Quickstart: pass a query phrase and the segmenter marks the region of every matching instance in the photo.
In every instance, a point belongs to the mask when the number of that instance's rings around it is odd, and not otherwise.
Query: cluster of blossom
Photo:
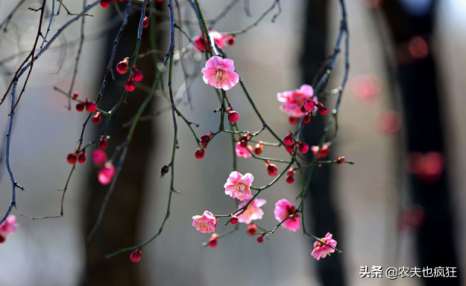
[[[207,29],[197,0],[190,1],[200,23],[201,34],[193,40],[178,25],[174,19],[172,1],[168,0],[170,24],[170,46],[162,63],[157,63],[158,74],[143,104],[139,107],[137,115],[132,119],[131,127],[126,140],[119,145],[111,156],[107,156],[108,138],[105,131],[113,113],[126,98],[127,94],[137,89],[137,83],[144,79],[143,72],[136,67],[140,45],[138,41],[132,57],[126,57],[114,66],[114,58],[119,40],[119,33],[114,42],[114,47],[99,94],[95,101],[79,99],[79,92],[69,94],[55,87],[60,92],[76,103],[76,111],[83,112],[85,108],[89,115],[84,124],[78,146],[75,151],[67,155],[67,162],[72,165],[70,177],[77,163],[83,164],[87,161],[86,148],[95,145],[99,147],[92,152],[92,162],[98,169],[98,179],[101,184],[110,185],[109,194],[115,184],[136,124],[155,91],[159,87],[164,71],[168,68],[169,83],[168,85],[174,126],[176,127],[176,115],[182,118],[192,131],[199,147],[195,152],[195,158],[200,159],[205,157],[207,146],[215,136],[222,132],[230,133],[235,145],[233,156],[259,159],[265,162],[267,173],[275,179],[267,185],[260,188],[252,187],[254,176],[249,173],[243,175],[234,168],[224,186],[226,194],[237,201],[238,209],[228,215],[215,215],[208,211],[193,217],[193,226],[202,233],[213,233],[207,244],[214,248],[223,234],[216,234],[215,230],[219,218],[228,218],[228,223],[234,223],[236,231],[239,222],[247,225],[247,233],[251,236],[257,236],[258,243],[263,243],[265,237],[272,234],[279,226],[294,232],[302,228],[304,234],[316,240],[312,254],[317,260],[335,252],[337,243],[329,232],[324,238],[318,238],[305,231],[303,207],[307,183],[303,182],[299,202],[296,206],[286,199],[282,199],[275,203],[274,215],[279,224],[270,230],[264,229],[256,222],[265,216],[261,208],[267,201],[257,197],[261,191],[272,186],[286,174],[286,182],[292,185],[295,181],[295,175],[298,170],[303,181],[303,169],[320,167],[324,164],[334,163],[341,165],[347,161],[342,155],[335,161],[318,161],[329,154],[331,142],[327,142],[328,131],[324,132],[320,146],[311,146],[299,140],[303,124],[308,124],[313,116],[325,115],[329,112],[310,85],[303,85],[298,89],[278,93],[277,98],[281,105],[280,109],[289,115],[289,122],[293,124],[302,123],[297,132],[289,132],[283,137],[278,136],[262,118],[235,69],[234,61],[226,56],[222,49],[235,44],[237,35],[245,32],[254,26],[277,5],[280,10],[278,0],[251,26],[239,32],[223,33]],[[221,113],[220,126],[218,131],[199,137],[191,127],[192,122],[188,121],[180,111],[173,99],[171,82],[174,54],[178,54],[183,62],[181,50],[188,50],[192,47],[175,51],[174,31],[176,27],[188,38],[194,51],[205,54],[206,58],[205,66],[201,69],[203,81],[216,89],[221,105],[216,111]],[[238,126],[240,114],[232,108],[226,93],[239,83],[254,109],[263,124],[263,128],[257,132],[241,131]],[[105,111],[98,108],[97,104],[104,92],[109,76],[113,71],[113,67],[120,75],[129,74],[124,85],[124,92],[121,98],[111,111]],[[159,235],[168,217],[171,200],[169,198],[167,212],[159,233],[147,241],[136,246],[118,250],[107,257],[126,251],[131,251],[130,258],[134,263],[140,261],[143,247]],[[149,18],[153,16],[154,2],[143,0],[141,8],[141,13],[138,31],[138,40],[145,28],[149,27]],[[98,126],[102,121],[104,115],[105,123],[99,137],[83,146],[83,135],[87,122],[92,118],[92,122]],[[260,157],[265,146],[283,147],[288,151],[291,161]],[[177,128],[175,128],[171,162],[162,168],[162,176],[172,170],[170,197],[175,190],[173,186],[175,153],[178,146],[177,135]],[[84,8],[82,13],[77,15],[74,20],[84,16],[87,11],[99,3],[104,8],[108,8],[114,0],[98,0]],[[279,143],[271,143],[255,140],[259,133],[267,129]],[[128,2],[120,32],[124,29],[129,13],[133,1],[119,0],[119,2]],[[66,183],[63,193],[61,212],[60,216],[48,216],[43,218],[63,216],[63,202],[68,183]],[[313,155],[313,162],[307,162],[303,155],[310,151]],[[273,162],[287,163],[289,165],[281,171]],[[332,71],[336,57],[335,53],[327,71]],[[225,115],[230,125],[230,131],[224,128]],[[14,190],[18,186],[11,173],[14,199]],[[3,223],[16,226],[14,218]],[[320,96],[322,90],[317,83],[316,92]],[[12,88],[12,97],[14,102],[15,88]],[[342,25],[341,35],[347,27]],[[149,16],[145,11],[150,6]],[[118,163],[114,165],[114,160],[119,159]],[[47,43],[49,47],[54,38]],[[253,148],[249,142],[256,143]],[[258,190],[253,195],[251,190]],[[0,232],[0,236],[8,232]],[[14,206],[14,200],[9,209]],[[11,124],[14,114],[12,111]],[[11,84],[16,87],[15,81]],[[105,209],[103,205],[101,214]]]
[[[16,221],[16,217],[13,215],[11,215],[6,218],[6,219],[0,226],[0,243],[4,243],[8,235],[11,234],[15,233],[16,229],[19,225]]]

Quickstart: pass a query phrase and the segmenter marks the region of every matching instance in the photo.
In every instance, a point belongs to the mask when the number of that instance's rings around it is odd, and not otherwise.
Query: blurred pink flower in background
[[[317,240],[314,244],[314,248],[311,254],[316,260],[320,260],[320,258],[324,258],[328,255],[327,254],[333,253],[336,251],[331,247],[334,247],[338,244],[337,243],[333,238],[332,240],[332,235],[331,233],[327,233],[325,237],[320,240],[324,242],[331,246],[330,247],[318,241]]]
[[[254,179],[254,175],[247,173],[244,175],[236,171],[231,173],[224,186],[225,190],[225,194],[229,195],[233,198],[235,198],[241,201],[248,200],[252,197],[250,187]]]
[[[276,219],[280,222],[287,218],[288,216],[292,214],[296,211],[296,207],[292,205],[289,201],[285,199],[281,199],[275,204],[275,208],[274,213]],[[297,212],[294,216],[286,220],[283,224],[284,227],[292,231],[296,231],[296,230],[300,229],[301,224],[300,223],[299,217],[301,216]]]
[[[258,220],[262,219],[263,215],[263,211],[259,208],[267,203],[265,199],[254,199],[248,207],[242,214],[238,216],[238,221],[242,223],[248,224],[253,220]],[[249,201],[243,201],[239,206],[239,208],[241,208],[245,206]]]
[[[104,151],[100,149],[96,149],[93,153],[93,161],[94,165],[100,167],[104,165],[107,161],[108,159],[106,154],[105,151]]]
[[[234,61],[227,58],[223,59],[218,56],[214,56],[206,61],[206,66],[202,69],[203,77],[204,82],[218,89],[229,90],[239,82],[239,75],[235,72]]]
[[[210,212],[206,210],[203,214],[202,216],[197,215],[192,217],[193,221],[192,225],[199,231],[202,233],[210,233],[215,231],[216,223],[217,225],[217,220],[215,216]]]
[[[442,174],[444,169],[444,157],[442,153],[434,151],[423,154],[419,152],[412,152],[407,155],[405,162],[407,170],[421,179],[425,182],[430,183],[436,182]]]
[[[383,132],[390,135],[393,134],[397,133],[401,128],[401,117],[399,113],[395,111],[389,110],[385,111],[381,111],[377,116],[377,120],[378,128]]]
[[[292,117],[300,117],[305,114],[301,110],[301,108],[305,102],[308,98],[312,98],[313,94],[313,88],[309,85],[306,84],[301,86],[300,90],[295,90],[285,91],[277,94],[278,101],[283,103],[279,109],[288,114]],[[313,100],[317,105],[317,97],[314,97]]]
[[[381,80],[377,75],[373,74],[374,75],[362,75],[354,76],[351,80],[350,85],[352,90],[352,94],[359,100],[365,103],[372,103],[379,98],[381,91]]]
[[[99,169],[98,178],[99,182],[104,185],[109,185],[112,180],[115,173],[115,167],[109,162],[108,161],[100,171]]]

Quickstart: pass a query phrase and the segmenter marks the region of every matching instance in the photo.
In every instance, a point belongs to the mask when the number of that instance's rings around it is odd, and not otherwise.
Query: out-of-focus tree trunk
[[[120,248],[135,245],[140,242],[140,238],[137,237],[143,199],[147,191],[147,187],[144,183],[149,173],[149,160],[153,142],[153,128],[151,121],[139,122],[135,131],[113,194],[109,201],[100,227],[91,241],[87,244],[85,270],[81,285],[92,286],[103,286],[107,285],[116,286],[134,286],[141,285],[137,269],[139,265],[129,260],[129,253],[125,253],[106,260],[106,255]],[[123,128],[122,124],[129,121],[136,113],[147,93],[138,87],[134,92],[129,93],[126,100],[114,114],[107,133],[111,138],[107,149],[110,157],[116,146],[122,143],[126,138],[129,128]],[[93,170],[88,179],[89,185],[85,187],[87,198],[85,205],[84,231],[87,236],[96,221],[105,195],[109,187],[100,185],[97,180],[97,170]],[[134,51],[140,15],[137,10],[129,19],[119,44],[114,64],[126,57],[131,57]],[[129,74],[121,75],[115,72],[115,76],[118,82],[111,81],[106,90],[101,106],[106,110],[112,108],[124,91],[123,83]],[[151,56],[137,61],[137,66],[144,74],[143,84],[150,85],[155,75],[154,63]],[[115,36],[120,27],[119,26],[108,33],[107,41],[108,45],[99,51],[105,59],[109,58]],[[150,50],[149,27],[144,31],[140,50],[140,54]],[[150,113],[152,108],[150,103],[145,112]],[[126,6],[120,6],[123,10]]]
[[[307,211],[306,215],[311,226],[311,232],[320,237],[324,237],[327,232],[331,232],[337,238],[342,236],[333,198],[330,177],[330,166],[314,169],[308,192],[307,203]],[[310,84],[318,72],[323,62],[328,56],[326,46],[328,30],[327,25],[328,0],[314,0],[312,1],[307,1],[305,29],[304,34],[304,45],[302,58],[303,82]],[[321,260],[317,264],[317,271],[319,278],[323,285],[329,286],[334,285],[342,286],[346,285],[343,267],[343,260],[339,257]],[[324,128],[325,120],[322,116],[312,117],[311,123],[305,126],[303,134],[304,141],[311,145],[318,145]],[[314,240],[309,242],[313,244]]]
[[[424,153],[433,151],[442,153],[447,161],[444,139],[444,132],[445,120],[442,113],[442,99],[445,95],[440,96],[436,64],[434,56],[429,45],[429,53],[423,58],[401,62],[399,56],[395,70],[395,76],[400,88],[406,129],[407,143],[407,151]],[[445,168],[438,180],[428,182],[415,175],[410,175],[411,194],[413,203],[421,205],[424,209],[425,217],[424,222],[417,233],[417,250],[418,260],[417,267],[427,267],[434,268],[438,266],[449,267],[457,267],[457,249],[453,236],[455,235],[453,218],[451,213],[450,196],[447,168]],[[428,44],[432,41],[435,20],[435,13],[436,1],[432,1],[431,6],[423,13],[410,12],[402,7],[400,1],[384,1],[382,8],[396,45],[400,52],[413,36],[422,36]],[[460,285],[460,279],[444,278],[426,278],[423,285]],[[421,5],[415,8],[421,9]],[[443,166],[449,166],[446,162]],[[406,54],[408,49],[404,48]]]

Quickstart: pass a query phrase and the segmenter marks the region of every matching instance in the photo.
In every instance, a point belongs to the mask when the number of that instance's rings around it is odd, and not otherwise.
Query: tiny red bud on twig
[[[97,125],[100,124],[101,120],[102,120],[101,115],[100,111],[99,113],[98,111],[93,117],[92,119],[93,123]]]
[[[205,149],[197,149],[195,152],[195,157],[198,159],[202,159],[205,155]]]
[[[77,159],[77,157],[76,152],[74,153],[69,153],[67,156],[67,161],[70,165],[74,165],[76,163]]]
[[[84,109],[85,108],[85,104],[83,103],[79,103],[77,104],[76,105],[76,109],[78,112],[82,112]]]
[[[137,248],[137,249],[132,252],[131,252],[130,256],[130,260],[135,263],[139,262],[141,258],[142,254],[142,252],[141,248]]]
[[[263,243],[264,241],[264,235],[263,234],[259,235],[259,237],[257,238],[257,242],[259,243]]]
[[[85,163],[87,159],[87,157],[85,151],[86,150],[82,150],[79,154],[77,158],[78,162],[81,164]]]
[[[343,156],[339,156],[337,159],[337,165],[341,165],[346,162],[346,158]]]
[[[125,84],[125,89],[129,92],[130,92],[134,91],[136,87],[132,79],[130,78]]]
[[[232,112],[228,113],[228,120],[233,123],[237,122],[239,119],[239,114],[235,111],[230,111]]]
[[[254,223],[250,223],[247,228],[246,230],[247,232],[250,236],[254,236],[256,233],[258,229],[256,225]]]
[[[116,68],[117,72],[121,74],[125,74],[126,73],[128,69],[128,65],[129,59],[127,56],[124,60],[117,63]]]
[[[274,177],[277,176],[278,172],[278,170],[277,166],[273,164],[269,164],[267,167],[267,172],[269,175]]]
[[[149,19],[146,15],[146,17],[144,17],[143,22],[143,28],[147,28],[149,24]]]
[[[106,8],[108,8],[109,7],[111,3],[110,0],[100,0],[100,3],[101,7]]]
[[[99,146],[101,150],[105,150],[107,148],[108,144],[107,138],[105,136],[101,136],[100,140],[99,141]]]
[[[139,82],[143,80],[143,74],[139,69],[135,69],[133,70],[133,74],[132,78],[135,82]]]

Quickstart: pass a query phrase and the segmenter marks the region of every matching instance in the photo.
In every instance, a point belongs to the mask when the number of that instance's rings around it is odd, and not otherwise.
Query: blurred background
[[[197,146],[184,122],[179,124],[179,145],[175,165],[175,187],[181,194],[174,194],[169,218],[161,236],[145,247],[140,263],[130,263],[128,252],[106,261],[105,255],[118,249],[140,243],[157,233],[165,215],[169,190],[169,176],[159,178],[161,168],[170,162],[173,131],[171,112],[162,112],[152,120],[139,124],[101,227],[92,241],[86,245],[85,239],[93,225],[108,187],[97,182],[97,170],[90,161],[77,167],[65,199],[65,214],[62,218],[33,221],[20,216],[60,215],[61,194],[70,170],[65,157],[76,148],[85,114],[66,110],[67,99],[52,89],[54,85],[68,91],[73,73],[80,34],[80,20],[70,26],[36,63],[15,119],[11,151],[11,165],[17,181],[26,189],[18,192],[16,215],[21,227],[0,246],[0,286],[57,285],[359,285],[466,285],[459,279],[399,278],[395,280],[360,278],[360,266],[405,267],[457,267],[458,277],[465,271],[466,200],[464,171],[466,166],[466,131],[463,127],[465,99],[466,2],[462,0],[346,0],[350,38],[350,75],[339,113],[339,135],[331,149],[330,160],[342,155],[357,164],[319,167],[313,178],[308,206],[309,230],[319,238],[331,231],[344,253],[316,261],[311,255],[313,241],[299,234],[280,229],[261,245],[247,235],[244,224],[234,235],[223,238],[215,249],[201,247],[211,235],[198,233],[191,225],[191,217],[206,210],[224,214],[236,208],[232,199],[224,195],[223,184],[232,170],[231,139],[227,134],[219,135],[211,143],[204,159],[199,161],[192,155]],[[273,24],[271,20],[277,9],[246,34],[237,36],[235,45],[225,48],[267,123],[281,136],[296,128],[279,109],[276,93],[299,88],[304,83],[311,84],[321,65],[332,52],[339,30],[341,10],[338,1],[308,0],[280,1],[282,11]],[[114,40],[119,28],[118,13],[113,7],[106,10],[97,5],[86,19],[85,40],[75,86],[82,98],[96,99]],[[6,90],[14,72],[33,46],[39,15],[27,9],[40,7],[41,1],[25,1],[0,36],[0,90]],[[229,2],[234,4],[226,16],[216,24],[215,31],[226,32],[240,30],[255,21],[273,4],[272,0],[248,1],[226,1],[200,0],[205,19],[215,19]],[[182,102],[180,109],[191,121],[201,124],[196,130],[200,136],[218,128],[218,115],[211,111],[219,107],[215,93],[199,77],[191,81],[192,107]],[[122,142],[128,130],[120,126],[134,115],[155,73],[152,59],[137,62],[145,78],[118,113],[110,130],[110,151]],[[283,180],[260,196],[267,199],[261,224],[269,228],[276,224],[273,213],[275,201],[284,198],[293,201],[299,191],[299,182],[290,185]],[[241,129],[258,130],[261,124],[238,86],[228,92],[232,104],[239,113]],[[123,35],[116,57],[117,62],[133,53],[139,12],[136,8]],[[254,186],[266,185],[271,180],[262,161],[238,158],[238,171],[254,173]],[[101,106],[109,110],[121,95],[125,77],[117,75],[107,88]],[[0,171],[0,214],[9,207],[11,185],[3,162]],[[315,144],[321,135],[324,122],[312,121],[306,132],[306,141]],[[164,52],[169,25],[166,19],[159,16],[157,43]],[[185,99],[183,69],[177,64],[173,84],[177,91],[177,98]],[[17,6],[16,1],[0,0],[0,22]],[[343,58],[341,54],[330,87],[338,87],[343,71]],[[148,115],[169,106],[163,97],[154,97]],[[62,10],[52,23],[52,33],[72,17]],[[185,59],[190,70],[204,63],[191,50]],[[194,38],[200,33],[196,21],[187,21],[183,28]],[[0,107],[0,128],[6,128],[9,109],[6,103]],[[182,18],[195,20],[190,6],[180,0]],[[287,158],[284,150],[265,148],[264,156]],[[100,129],[91,124],[84,138],[85,143],[95,139]],[[82,1],[65,1],[66,8],[75,13],[82,10]],[[150,51],[145,37],[140,53]],[[263,141],[274,141],[270,134],[264,134]],[[230,229],[220,224],[218,232]],[[48,3],[48,16],[53,4]],[[157,9],[166,9],[163,2]]]

